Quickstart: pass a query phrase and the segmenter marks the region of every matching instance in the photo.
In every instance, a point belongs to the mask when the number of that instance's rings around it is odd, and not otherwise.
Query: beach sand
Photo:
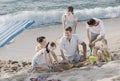
[[[30,29],[23,32],[23,33],[16,37],[14,42],[5,46],[6,47],[0,48],[0,59],[7,61],[5,60],[25,61],[30,62],[32,58],[35,54],[35,46],[37,45],[36,38],[36,37],[40,36],[44,36],[46,37],[48,41],[54,41],[60,37],[61,36],[62,36],[62,27],[61,23],[60,25],[46,26],[48,27],[40,28]],[[63,81],[120,81],[120,60],[113,60],[115,61],[110,62],[106,64],[101,67],[88,67],[80,68],[76,69],[76,68],[66,71],[59,73],[52,73],[52,75],[48,78],[58,78],[62,80]],[[118,58],[119,59],[120,51],[120,18],[113,18],[111,19],[107,19],[103,20],[105,25],[106,33],[106,39],[108,40],[108,44],[111,52],[113,54],[119,55],[114,59]],[[31,74],[24,72],[20,73],[18,72],[14,72],[17,73],[16,75],[13,73],[14,76],[4,75],[3,76],[1,71],[1,78],[3,78],[4,79],[0,79],[0,81],[28,81],[29,77],[37,75],[39,75],[40,74],[32,73]],[[85,21],[81,22],[79,22],[77,32],[81,39],[82,38],[88,45],[88,43],[85,30]],[[57,51],[57,55],[59,55],[59,50],[57,47],[56,53]],[[22,70],[28,70],[23,68],[22,68]],[[5,77],[8,77],[6,80]],[[29,66],[29,63],[28,64]]]
[[[35,46],[37,45],[36,38],[39,36],[44,36],[46,37],[48,41],[54,41],[61,36],[62,36],[62,26],[61,24],[59,25],[55,25],[42,28],[40,28],[30,29],[25,31],[21,34],[16,37],[13,43],[9,44],[2,48],[0,48],[0,59],[6,60],[6,59],[23,60],[31,60],[35,53]],[[107,19],[103,20],[105,25],[106,33],[106,37],[108,41],[109,47],[111,50],[112,51],[118,49],[116,48],[120,48],[119,45],[120,47],[120,41],[119,43],[120,37],[119,39],[120,33],[120,29],[119,24],[120,18],[115,18],[113,19]],[[86,35],[85,26],[85,21],[78,23],[78,27],[77,32],[80,37],[81,38],[87,43],[88,43]],[[58,53],[58,50],[57,51]]]

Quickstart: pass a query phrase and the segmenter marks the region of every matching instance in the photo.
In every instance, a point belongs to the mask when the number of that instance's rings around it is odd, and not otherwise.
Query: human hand
[[[89,43],[89,47],[92,48],[93,47],[92,43]]]
[[[64,64],[68,64],[68,61],[66,59],[62,61]]]
[[[83,55],[81,55],[80,60],[80,62],[86,61],[86,57]]]
[[[92,44],[95,45],[96,41],[93,41]]]
[[[91,43],[89,43],[89,47],[94,47],[95,46],[95,42],[94,41]]]
[[[53,65],[56,66],[60,65],[59,64],[58,62],[54,61]]]

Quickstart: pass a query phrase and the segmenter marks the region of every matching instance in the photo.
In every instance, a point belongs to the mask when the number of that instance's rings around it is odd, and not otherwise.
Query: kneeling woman
[[[52,60],[50,55],[50,51],[54,51],[56,47],[56,44],[53,42],[47,44],[46,48],[44,48],[40,50],[38,50],[40,51],[36,53],[32,60],[32,65],[33,69],[37,69],[36,70],[38,69],[45,70],[50,70],[52,66]]]

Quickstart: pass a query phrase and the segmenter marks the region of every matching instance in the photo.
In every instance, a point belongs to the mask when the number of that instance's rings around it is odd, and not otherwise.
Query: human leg
[[[101,50],[98,50],[97,53],[99,63],[100,62],[105,61],[104,55],[103,54]]]

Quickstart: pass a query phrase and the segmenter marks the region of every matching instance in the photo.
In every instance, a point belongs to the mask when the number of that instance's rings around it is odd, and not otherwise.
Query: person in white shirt
[[[65,36],[62,37],[60,41],[60,47],[61,55],[63,59],[63,61],[69,63],[67,62],[72,62],[73,61],[78,62],[82,60],[82,59],[85,60],[86,56],[86,46],[85,42],[80,39],[77,34],[73,34],[72,32],[72,28],[71,27],[67,27],[65,30]],[[83,49],[83,56],[82,56],[79,54],[78,45],[82,45]]]
[[[37,68],[44,69],[49,69],[52,65],[52,60],[50,55],[50,51],[51,51],[55,50],[56,46],[57,45],[53,42],[52,42],[45,47],[47,48],[43,48],[36,53],[32,60],[32,66],[34,70],[34,68],[39,69]]]
[[[38,37],[37,36],[36,42],[37,40],[38,44],[35,49],[36,53],[37,52],[43,48],[45,48],[47,44],[47,42],[46,37],[42,36]]]
[[[86,31],[87,29],[87,35],[89,42],[89,46],[92,47],[96,45],[94,44],[98,41],[105,40],[107,44],[107,41],[105,39],[105,32],[104,25],[102,20],[95,18],[91,18],[93,19],[89,19],[87,22]]]
[[[35,49],[36,53],[40,51],[42,49],[46,47],[46,45],[50,42],[47,42],[46,37],[42,36],[38,37],[36,38],[38,39],[36,39],[38,43],[38,44]],[[56,63],[58,64],[58,60],[56,55],[54,51],[50,50],[52,51],[50,51]]]

